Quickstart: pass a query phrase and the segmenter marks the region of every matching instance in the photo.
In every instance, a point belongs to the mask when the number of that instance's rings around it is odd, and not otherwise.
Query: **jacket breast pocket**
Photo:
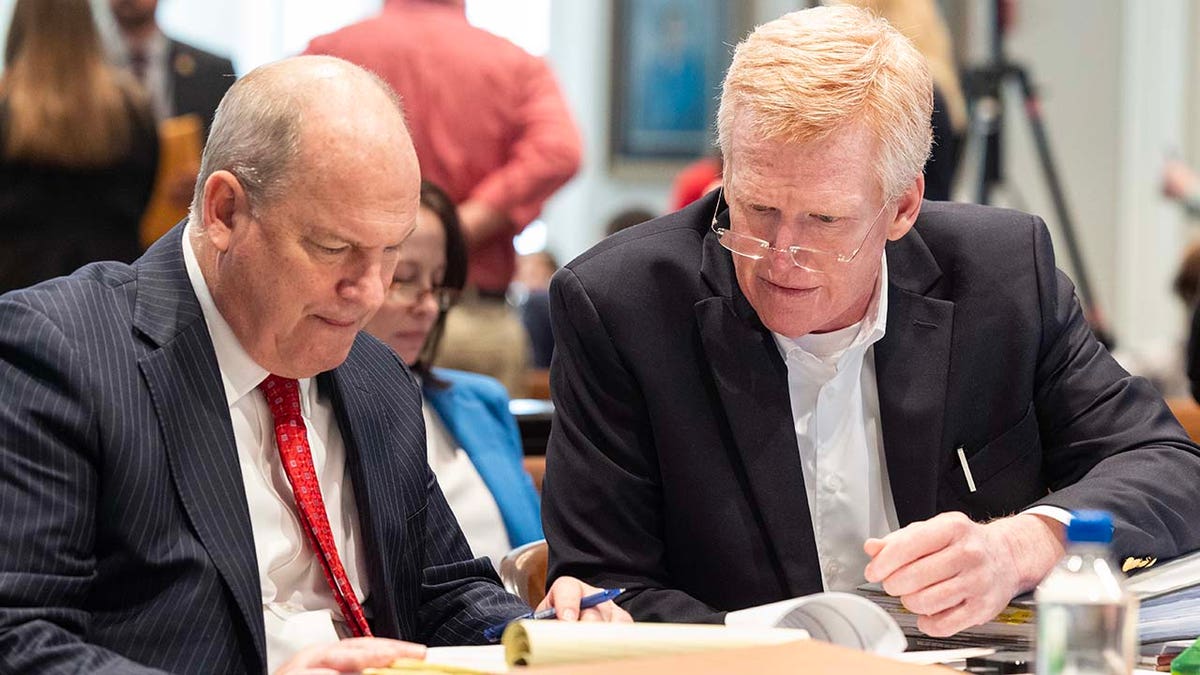
[[[1042,450],[1037,418],[1031,403],[1022,418],[1016,423],[977,449],[962,447],[966,462],[966,469],[958,454],[958,448],[952,450],[955,455],[947,466],[941,489],[942,495],[960,503],[963,510],[975,519],[999,517],[1019,511],[1048,493],[1042,474]],[[973,481],[973,486],[967,479],[968,470]]]

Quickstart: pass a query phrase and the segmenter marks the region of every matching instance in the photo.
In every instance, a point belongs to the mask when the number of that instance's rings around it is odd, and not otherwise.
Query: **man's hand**
[[[913,523],[880,539],[869,539],[864,545],[865,552],[873,558],[864,571],[868,582],[881,582],[886,593],[900,598],[904,607],[918,616],[918,628],[930,636],[944,637],[990,620],[1002,611],[1013,597],[1034,587],[1063,555],[1063,526],[1052,519],[1035,515],[1021,514],[983,524],[972,522],[964,513],[943,513],[929,520]]]
[[[630,615],[611,600],[583,611],[581,616],[579,608],[580,600],[584,597],[604,590],[586,584],[573,577],[561,577],[554,582],[546,596],[536,609],[541,610],[552,607],[557,610],[557,619],[567,621],[593,621],[627,623],[632,622]]]
[[[470,249],[475,249],[497,237],[509,230],[509,222],[506,215],[502,212],[481,201],[468,199],[458,205],[457,210],[462,230],[467,244]]]
[[[365,637],[345,639],[333,644],[311,647],[298,653],[276,671],[275,675],[337,675],[341,673],[356,673],[365,668],[384,667],[401,658],[424,659],[426,650],[425,646],[408,642],[382,638]]]

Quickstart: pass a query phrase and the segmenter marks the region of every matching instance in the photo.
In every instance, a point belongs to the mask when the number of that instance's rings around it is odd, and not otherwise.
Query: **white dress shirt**
[[[467,454],[451,434],[429,402],[423,402],[423,411],[427,433],[427,455],[429,463],[475,557],[487,556],[497,570],[501,559],[511,548],[501,513],[494,497]]]
[[[824,588],[828,590],[851,590],[865,582],[864,569],[870,559],[862,549],[867,538],[884,536],[899,527],[886,466],[873,347],[885,335],[888,300],[887,261],[883,256],[878,284],[862,322],[824,334],[809,334],[795,339],[773,334],[787,367],[790,401]],[[1054,506],[1036,506],[1023,513],[1047,516],[1065,524],[1070,521],[1070,513]]]
[[[863,320],[842,330],[793,338],[773,334],[788,369],[788,387],[800,457],[824,588],[828,590],[850,590],[865,582],[863,571],[869,559],[861,548],[866,538],[884,536],[898,526],[884,455],[872,346],[885,334],[887,303],[887,263],[884,257],[876,289]]]
[[[248,355],[214,303],[193,250],[190,228],[183,237],[183,252],[188,275],[204,315],[216,356],[228,405],[248,505],[257,560],[267,644],[268,672],[273,672],[302,647],[336,642],[347,630],[314,551],[308,546],[298,517],[291,486],[281,464],[274,435],[273,418],[263,394],[256,388],[269,373]],[[351,585],[361,603],[369,592],[353,487],[345,468],[345,448],[328,394],[319,392],[314,378],[299,379],[301,409],[313,461],[334,541]]]

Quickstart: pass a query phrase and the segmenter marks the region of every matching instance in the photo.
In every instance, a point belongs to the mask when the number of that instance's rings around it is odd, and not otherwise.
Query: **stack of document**
[[[888,595],[879,584],[867,584],[859,588],[859,593],[882,608],[895,620],[908,640],[908,647],[913,650],[966,648],[984,645],[1003,651],[1024,651],[1031,648],[1036,630],[1036,607],[1030,594],[1016,598],[1003,612],[990,622],[964,630],[952,636],[944,638],[931,638],[917,628],[917,616],[903,607],[899,598]]]
[[[430,649],[424,661],[400,660],[388,668],[364,670],[364,675],[393,675],[416,672],[466,673],[477,672],[499,673],[520,666],[570,664],[780,645],[813,638],[863,652],[897,656],[907,645],[900,628],[885,612],[864,598],[848,593],[821,593],[728,613],[725,625],[642,623],[624,624],[522,620],[507,625],[500,645],[490,648]]]
[[[1195,638],[1200,634],[1200,551],[1152,567],[1131,577],[1127,585],[1141,600],[1139,615],[1139,638],[1144,644]]]
[[[804,630],[777,628],[737,628],[695,624],[574,622],[522,620],[509,625],[502,638],[507,662],[511,665],[541,665],[610,660],[662,654],[672,654],[777,644],[807,639],[808,635]]]
[[[1139,640],[1144,645],[1182,639],[1193,639],[1200,635],[1200,551],[1152,567],[1128,577],[1127,587],[1140,601],[1138,626]],[[937,649],[985,644],[1006,650],[1024,650],[1032,647],[1036,631],[1036,605],[1031,594],[1019,596],[1000,615],[990,622],[965,630],[949,638],[931,638],[918,631],[916,616],[903,608],[899,599],[886,594],[878,584],[867,584],[859,589],[860,594],[875,602],[894,618],[908,639],[910,648]]]
[[[907,644],[897,624],[877,607],[860,597],[846,593],[821,593],[727,613],[726,626],[640,623],[636,624],[617,624],[523,620],[510,625],[502,636],[509,665],[534,665],[583,662],[654,655],[772,645],[811,638],[863,651],[891,655],[901,653]]]

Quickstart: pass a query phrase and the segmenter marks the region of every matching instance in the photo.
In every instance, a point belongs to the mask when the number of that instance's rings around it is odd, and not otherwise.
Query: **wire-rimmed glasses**
[[[418,304],[427,293],[433,296],[438,307],[439,311],[447,311],[458,301],[461,295],[461,289],[438,286],[428,286],[412,281],[402,281],[394,280],[389,286],[386,292],[386,302],[411,306]]]
[[[718,217],[722,194],[718,195],[711,224],[712,231],[716,234],[721,245],[732,253],[754,260],[762,260],[771,251],[787,255],[795,266],[811,272],[824,272],[835,263],[848,263],[854,260],[863,247],[888,204],[886,201],[874,218],[856,247],[848,253],[841,253],[803,246],[792,246],[785,248],[775,248],[771,243],[756,237],[736,232],[718,225]]]

